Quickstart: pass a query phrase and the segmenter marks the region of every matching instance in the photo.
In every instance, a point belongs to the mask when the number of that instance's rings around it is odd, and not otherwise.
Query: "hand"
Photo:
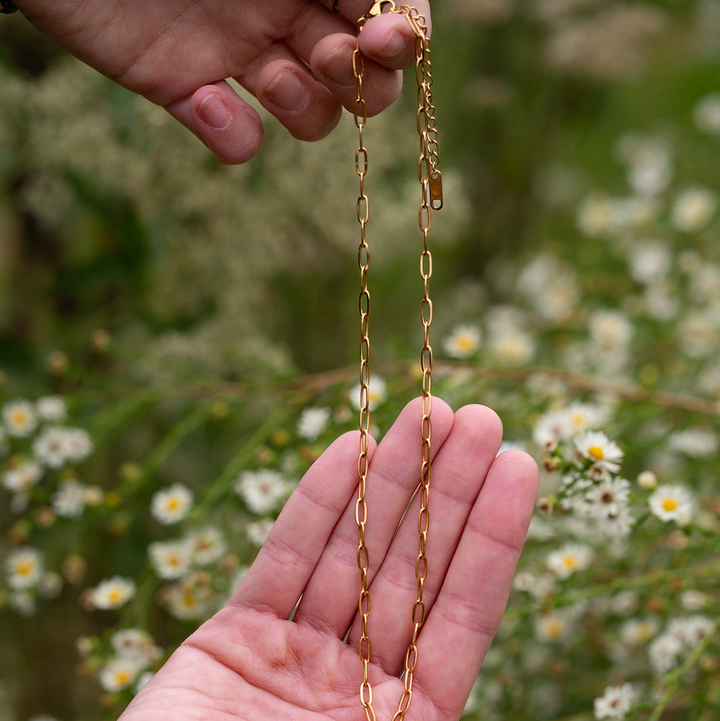
[[[351,110],[356,96],[351,57],[356,43],[356,21],[371,7],[371,0],[339,0],[339,13],[333,13],[317,0],[66,0],[19,0],[20,11],[40,30],[82,60],[120,84],[162,106],[197,135],[225,163],[244,163],[262,147],[263,130],[259,115],[225,80],[234,78],[299,139],[316,140],[326,136],[339,120],[342,105]],[[376,114],[388,106],[400,92],[402,81],[399,69],[414,63],[415,36],[404,17],[396,15],[371,19],[363,29],[361,49],[367,58],[365,84],[369,115]],[[428,0],[412,0],[420,12],[430,21]]]
[[[365,719],[358,695],[363,671],[357,650],[359,573],[356,564],[357,530],[354,513],[357,477],[358,433],[348,433],[336,441],[309,470],[286,505],[255,562],[229,604],[191,635],[128,707],[120,721],[247,720],[320,721],[330,719],[357,721]],[[458,719],[501,618],[534,505],[538,471],[532,459],[520,451],[507,451],[496,458],[502,432],[501,423],[491,409],[468,405],[454,415],[447,405],[435,397],[433,401],[433,461],[429,509],[428,568],[425,596],[428,612],[418,640],[418,659],[408,720],[454,721]],[[418,399],[408,405],[373,454],[367,484],[371,609],[369,630],[372,646],[370,678],[378,721],[392,718],[403,688],[400,675],[411,634],[411,611],[416,595],[414,571],[417,548],[417,496],[394,537],[395,529],[419,480],[420,440],[420,408]],[[301,595],[302,599],[292,621],[287,620]],[[351,628],[347,645],[341,641]]]

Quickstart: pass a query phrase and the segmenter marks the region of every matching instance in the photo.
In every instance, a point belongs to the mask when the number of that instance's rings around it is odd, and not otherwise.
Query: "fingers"
[[[472,405],[460,409],[455,415],[452,431],[433,462],[429,503],[430,522],[427,544],[428,569],[423,598],[428,614],[431,609],[460,540],[466,523],[491,465],[497,453],[502,437],[502,425],[497,415],[486,406]],[[417,519],[420,499],[416,497],[370,588],[373,612],[369,622],[372,645],[372,660],[393,676],[399,676],[412,631],[412,611],[417,595],[415,565],[418,549]],[[356,617],[349,639],[352,646],[360,639],[360,618]]]
[[[256,110],[239,97],[233,89],[225,80],[201,87],[190,96],[166,105],[165,109],[178,120],[195,133],[222,162],[228,164],[244,163],[252,158],[261,148],[264,136],[261,120]]]
[[[368,512],[366,531],[366,544],[368,548],[370,581],[382,563],[398,524],[419,481],[421,452],[421,401],[417,399],[407,405],[381,443],[373,457],[368,476],[366,497]],[[331,633],[342,638],[350,626],[357,610],[359,585],[359,574],[357,562],[358,530],[355,515],[354,497],[345,510],[306,588],[294,620]],[[433,452],[437,452],[450,432],[453,422],[452,409],[439,398],[433,398]]]
[[[231,600],[231,604],[267,610],[281,618],[288,618],[315,568],[341,515],[345,512],[357,485],[357,462],[360,434],[353,432],[343,435],[330,446],[308,471],[286,504],[252,567]],[[369,447],[369,457],[373,455],[376,444],[372,440]]]
[[[313,141],[323,138],[335,127],[341,116],[340,104],[327,87],[317,80],[313,76],[287,46],[276,42],[266,54],[264,59],[265,63],[256,75],[251,72],[239,78],[244,85],[251,88],[261,104],[275,116],[297,139]]]
[[[313,73],[332,93],[346,109],[353,110],[357,96],[357,83],[353,70],[353,53],[356,47],[355,37],[344,34],[334,34],[323,38],[315,45],[310,58],[310,63]],[[363,82],[364,93],[368,115],[372,116],[381,112],[394,102],[399,95],[402,88],[402,75],[398,72],[371,61],[366,61]]]
[[[418,644],[418,662],[414,681],[448,718],[458,719],[503,614],[517,563],[526,535],[537,493],[538,473],[536,464],[527,454],[517,451],[507,451],[499,456],[492,465],[469,519],[436,602],[421,631]]]

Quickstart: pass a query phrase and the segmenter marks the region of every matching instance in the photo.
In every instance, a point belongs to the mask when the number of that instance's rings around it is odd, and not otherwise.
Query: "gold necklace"
[[[369,337],[370,296],[368,289],[368,274],[370,251],[366,236],[366,227],[369,217],[369,200],[365,192],[365,179],[368,169],[368,155],[363,140],[363,131],[367,121],[366,103],[363,96],[364,60],[359,48],[360,34],[366,22],[386,10],[390,13],[404,15],[416,36],[417,128],[420,139],[420,154],[418,162],[418,177],[421,187],[421,201],[418,212],[419,226],[423,236],[423,248],[420,258],[420,273],[423,280],[423,296],[420,312],[424,335],[421,357],[422,382],[421,459],[419,490],[420,508],[417,524],[419,541],[415,570],[417,585],[417,597],[412,609],[412,638],[405,655],[404,688],[392,721],[402,720],[409,709],[412,696],[414,674],[418,660],[417,640],[425,619],[424,586],[427,575],[426,543],[429,526],[429,492],[431,476],[432,400],[432,377],[433,353],[429,341],[429,332],[433,317],[433,306],[429,294],[429,281],[432,274],[432,257],[428,245],[432,211],[441,209],[443,202],[441,172],[437,169],[439,148],[432,89],[432,67],[426,19],[412,6],[398,6],[391,0],[375,0],[374,5],[357,23],[357,45],[353,55],[353,69],[357,82],[357,96],[354,107],[354,117],[359,135],[359,143],[355,155],[355,168],[360,181],[360,194],[357,201],[357,217],[360,225],[361,239],[358,251],[358,263],[360,271],[360,289],[359,304],[361,333],[360,350],[360,390],[358,486],[355,514],[358,530],[357,560],[361,585],[358,607],[361,618],[361,635],[358,646],[363,669],[363,680],[360,686],[360,698],[367,721],[376,721],[368,669],[371,659],[371,643],[368,634],[368,620],[371,610],[368,582],[369,555],[365,540],[368,511],[365,499],[368,470],[368,439],[370,422],[369,395],[370,372],[369,367],[370,344]]]

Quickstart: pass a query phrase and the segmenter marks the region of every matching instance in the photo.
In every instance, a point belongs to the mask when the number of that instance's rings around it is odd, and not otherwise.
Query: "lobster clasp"
[[[394,0],[375,0],[370,10],[363,16],[359,19],[358,24],[363,24],[373,17],[381,16],[386,6],[389,6],[391,12],[395,10],[396,8]]]

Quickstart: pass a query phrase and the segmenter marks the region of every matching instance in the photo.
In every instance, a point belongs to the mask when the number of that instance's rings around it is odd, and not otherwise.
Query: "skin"
[[[356,93],[351,60],[356,40],[356,20],[369,10],[371,0],[339,0],[339,13],[332,13],[316,0],[62,0],[19,0],[20,10],[36,27],[74,55],[123,86],[166,108],[173,116],[195,133],[223,163],[243,163],[256,154],[262,145],[263,129],[259,115],[226,80],[233,77],[297,138],[313,142],[327,135],[340,119],[342,105],[351,110]],[[370,116],[390,106],[403,86],[400,69],[414,64],[414,35],[404,17],[386,15],[368,22],[361,35],[361,51],[367,57],[365,91]],[[414,0],[415,7],[430,20],[428,0]]]
[[[255,562],[228,605],[191,635],[127,708],[120,721],[222,721],[284,719],[291,721],[363,721],[365,717],[359,698],[362,669],[357,650],[359,573],[356,565],[357,529],[354,515],[357,477],[358,433],[348,433],[337,440],[309,470],[286,505]],[[433,455],[428,546],[428,576],[425,588],[427,615],[418,639],[418,660],[408,721],[456,721],[460,716],[483,659],[500,622],[533,509],[537,488],[537,468],[530,456],[515,450],[496,455],[503,431],[496,413],[480,405],[465,406],[455,413],[437,397],[433,401]],[[418,398],[406,407],[378,447],[373,444],[367,489],[371,609],[369,632],[372,644],[370,676],[377,719],[391,719],[404,687],[399,677],[411,634],[411,611],[415,598],[414,567],[418,544],[416,522],[419,500],[416,496],[404,521],[397,526],[418,482],[420,451],[420,403]],[[287,620],[301,597],[292,621]]]

